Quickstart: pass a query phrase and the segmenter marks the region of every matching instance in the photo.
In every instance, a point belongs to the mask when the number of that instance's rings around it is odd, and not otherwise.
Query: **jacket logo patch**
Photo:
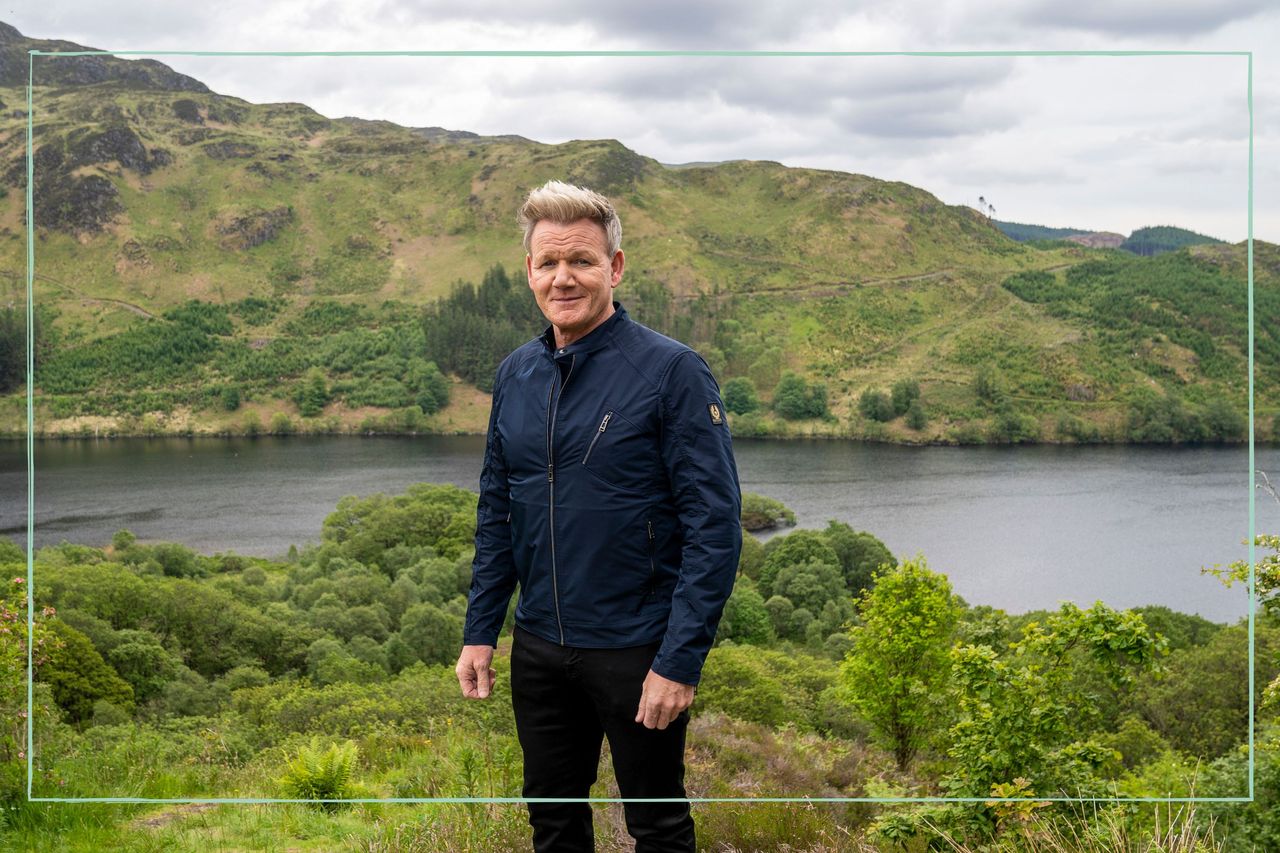
[[[723,422],[723,415],[718,405],[714,403],[708,405],[708,409],[711,421],[714,425],[721,425]]]

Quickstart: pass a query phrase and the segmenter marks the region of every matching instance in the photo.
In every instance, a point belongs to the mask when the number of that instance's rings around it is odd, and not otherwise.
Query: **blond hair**
[[[532,232],[539,221],[546,220],[560,224],[567,224],[584,219],[594,221],[604,229],[608,254],[611,258],[620,250],[622,237],[620,220],[615,209],[606,197],[589,189],[551,180],[542,186],[531,191],[518,212],[517,223],[523,230],[523,243],[526,253],[530,252]]]

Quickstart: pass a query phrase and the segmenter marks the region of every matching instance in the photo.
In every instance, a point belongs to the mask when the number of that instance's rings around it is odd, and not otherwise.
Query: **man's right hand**
[[[488,645],[465,645],[462,650],[455,669],[464,697],[472,699],[484,699],[490,695],[494,680],[494,675],[491,665],[494,648]]]

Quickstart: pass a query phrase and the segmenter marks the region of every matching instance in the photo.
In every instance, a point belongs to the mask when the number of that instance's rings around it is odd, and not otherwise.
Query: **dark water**
[[[914,448],[832,441],[737,441],[736,446],[742,488],[780,499],[795,510],[801,527],[822,527],[831,517],[876,534],[900,557],[923,553],[932,568],[945,572],[966,600],[1019,611],[1071,600],[1086,606],[1099,598],[1116,607],[1158,603],[1218,620],[1233,620],[1246,613],[1246,594],[1200,574],[1200,567],[1247,557],[1248,457],[1244,448],[1169,449],[1124,447]],[[101,546],[125,526],[144,540],[180,540],[199,551],[281,556],[293,545],[317,540],[323,518],[344,494],[396,493],[416,481],[447,482],[476,489],[483,444],[481,437],[430,436],[410,438],[149,439],[45,442],[36,445],[36,547],[65,540]],[[0,442],[0,532],[23,543],[26,529],[26,450],[21,442]],[[1260,491],[1257,502],[1258,532],[1280,531],[1280,505]],[[1256,467],[1280,475],[1280,449],[1259,448]]]

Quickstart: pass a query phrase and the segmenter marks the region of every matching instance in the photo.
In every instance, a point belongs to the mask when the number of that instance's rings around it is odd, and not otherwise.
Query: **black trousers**
[[[688,712],[683,712],[665,730],[647,729],[635,720],[642,686],[659,644],[619,649],[579,649],[552,644],[517,627],[511,654],[510,680],[517,732],[524,756],[524,798],[587,798],[596,779],[603,736],[608,737],[621,798],[685,798],[683,758]],[[623,803],[628,832],[636,839],[636,853],[695,852],[694,822],[687,801],[671,803]],[[529,816],[536,853],[571,853],[594,850],[591,806],[587,803],[529,803]]]

